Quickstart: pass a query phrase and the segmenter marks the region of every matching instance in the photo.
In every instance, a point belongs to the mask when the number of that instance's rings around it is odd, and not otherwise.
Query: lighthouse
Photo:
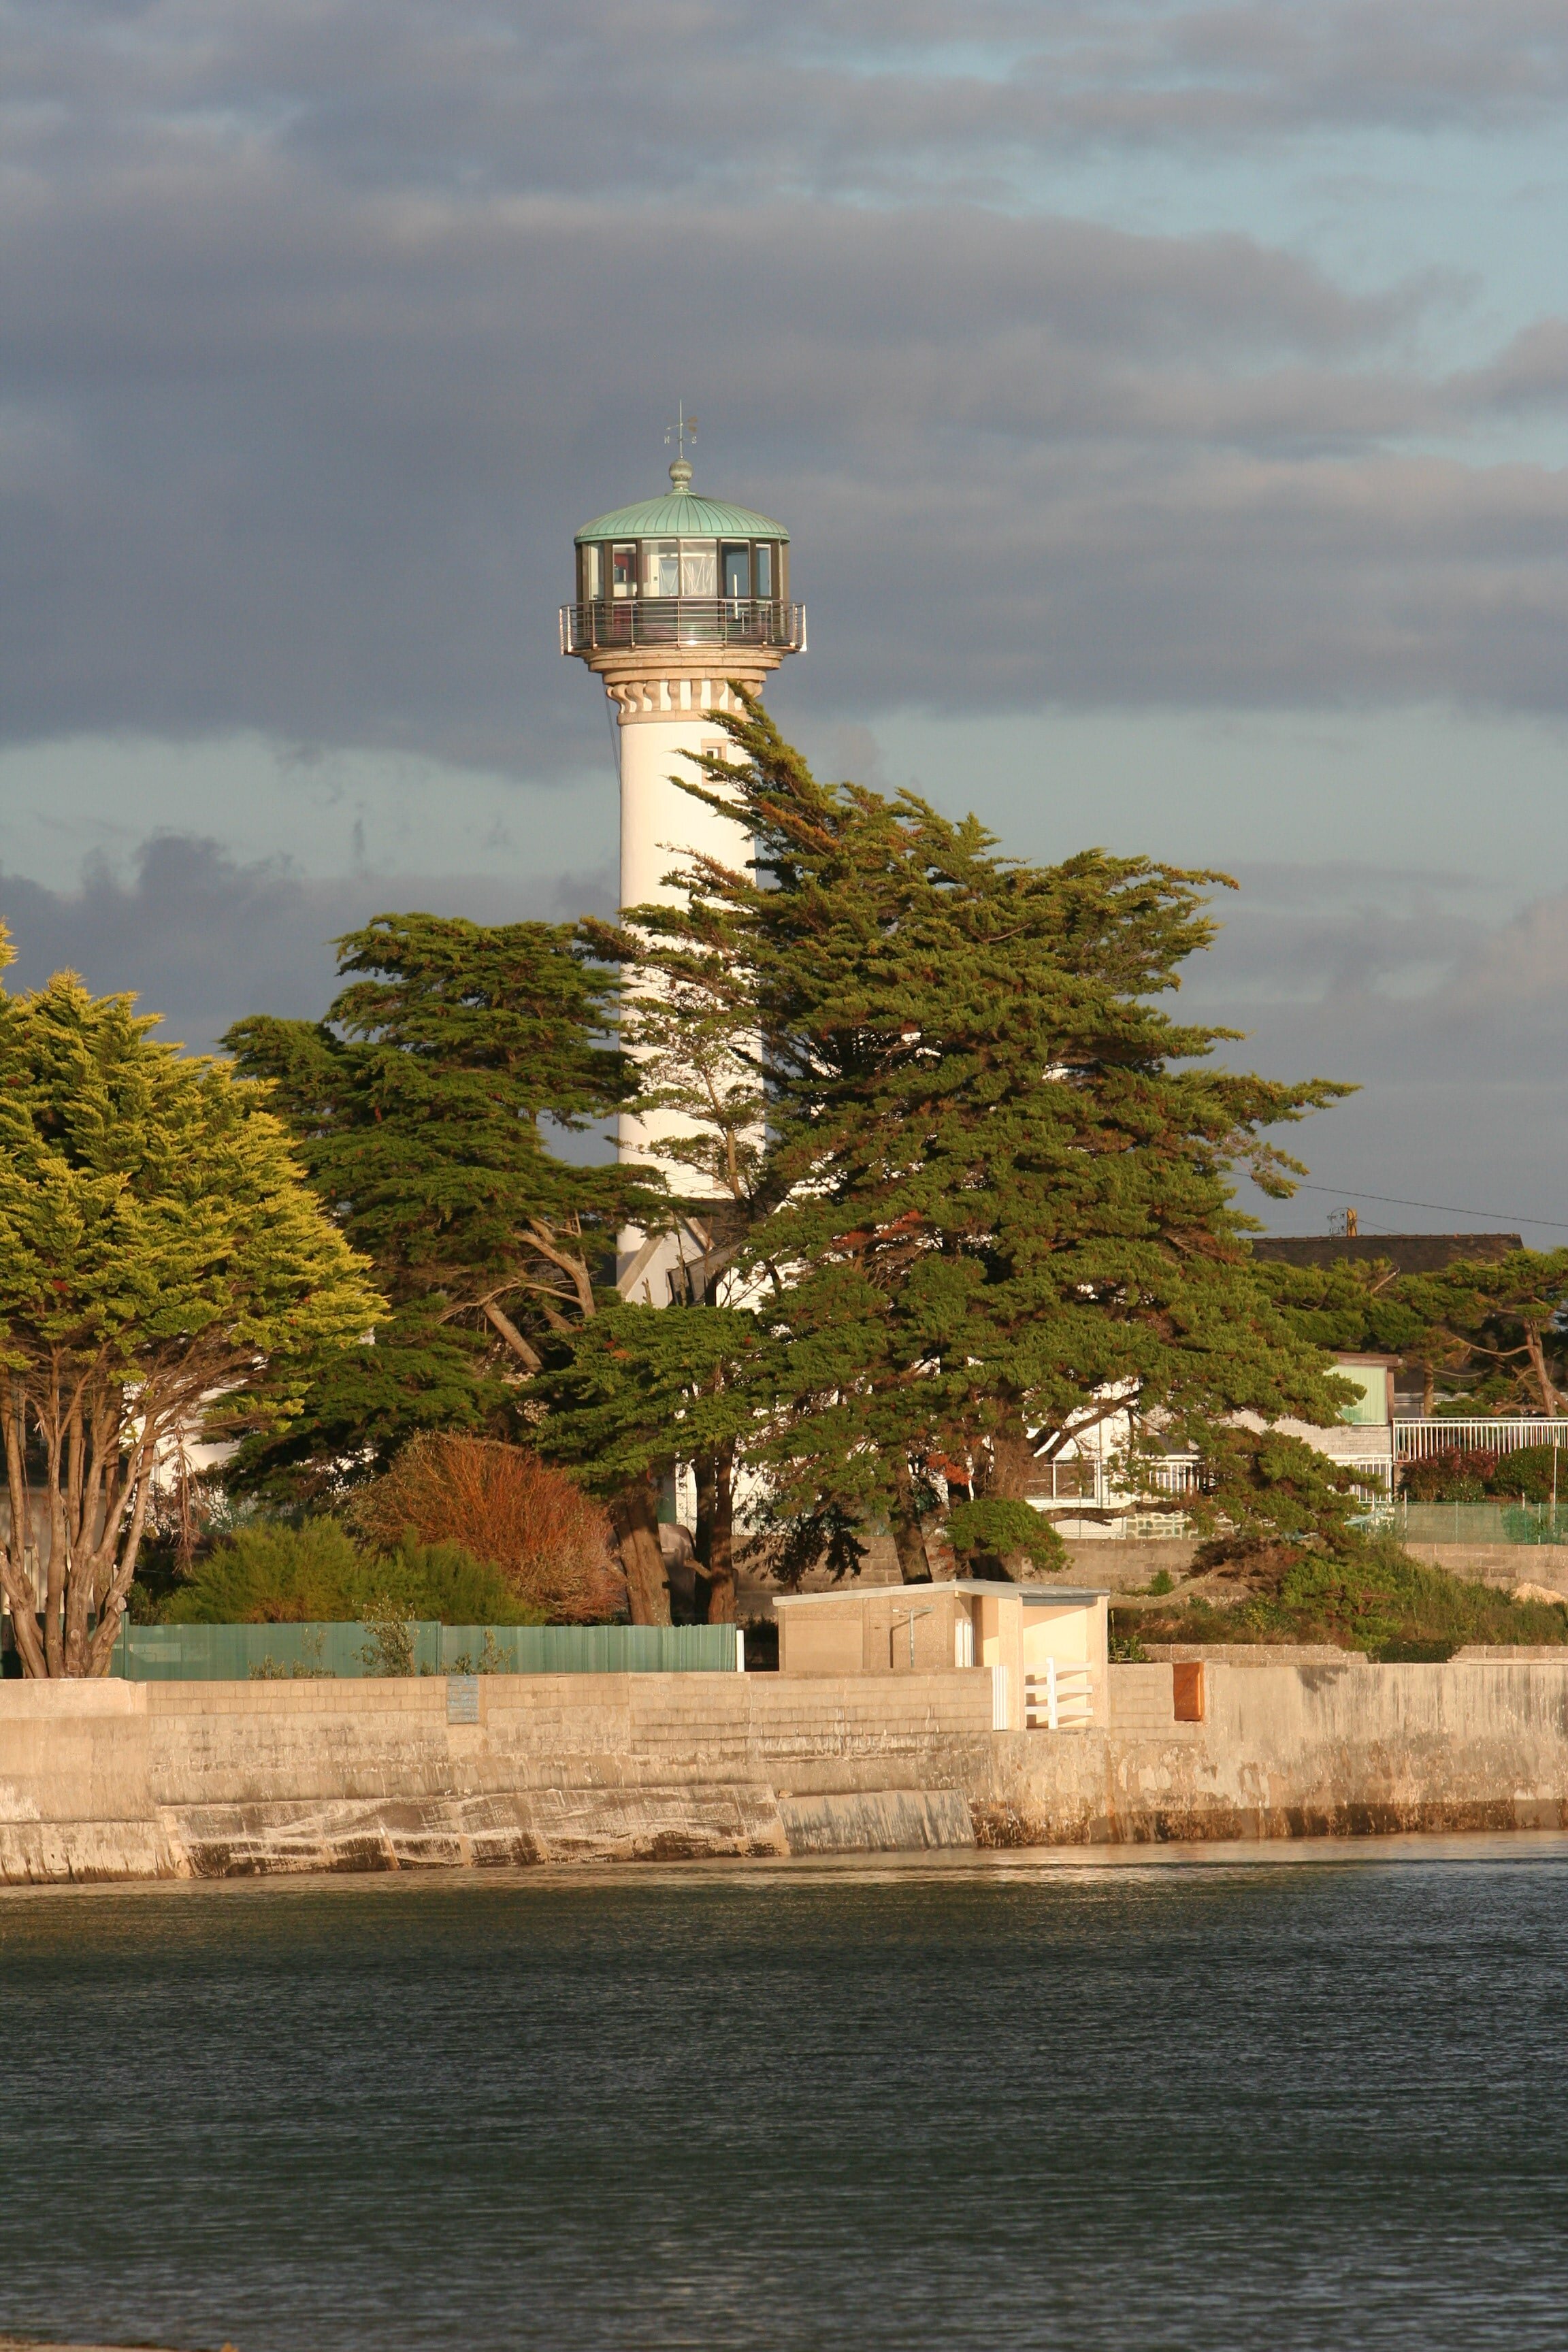
[[[805,608],[790,599],[790,538],[784,525],[755,511],[697,493],[687,449],[692,428],[683,414],[670,434],[676,447],[668,493],[598,516],[575,533],[575,597],[559,612],[561,653],[582,659],[602,680],[616,713],[619,778],[619,901],[622,908],[679,897],[666,877],[697,853],[738,868],[750,854],[742,827],[681,791],[679,780],[700,781],[692,755],[724,756],[731,745],[708,714],[738,709],[733,686],[756,695],[786,655],[805,649]],[[667,1251],[626,1235],[621,1255],[622,1293],[666,1304]],[[649,1125],[623,1117],[617,1136],[621,1156],[658,1161],[658,1130],[675,1124],[661,1114]],[[666,1165],[674,1189],[690,1192],[692,1173]]]

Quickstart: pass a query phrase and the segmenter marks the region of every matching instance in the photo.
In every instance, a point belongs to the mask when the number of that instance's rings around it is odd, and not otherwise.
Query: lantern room
[[[562,650],[584,654],[605,646],[752,644],[787,652],[805,648],[805,609],[788,602],[789,534],[783,525],[763,515],[692,492],[690,465],[682,457],[670,467],[670,495],[607,512],[575,533],[575,601],[561,610]]]

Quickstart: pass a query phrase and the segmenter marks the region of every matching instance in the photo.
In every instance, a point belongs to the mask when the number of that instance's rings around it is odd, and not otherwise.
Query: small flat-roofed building
[[[975,1578],[924,1584],[878,1586],[776,1597],[781,1672],[812,1675],[886,1675],[985,1670],[992,1673],[995,1727],[1066,1729],[1106,1722],[1108,1699],[1108,1593],[1104,1589],[1020,1584]]]

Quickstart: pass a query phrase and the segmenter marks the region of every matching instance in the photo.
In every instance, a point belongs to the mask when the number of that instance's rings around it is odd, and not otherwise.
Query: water
[[[22,1893],[0,1896],[0,2329],[270,2352],[360,2347],[1557,2347],[1568,2329],[1564,2010],[1568,1839],[1190,1852],[1139,1861],[1018,1857],[884,1866],[747,1866]]]

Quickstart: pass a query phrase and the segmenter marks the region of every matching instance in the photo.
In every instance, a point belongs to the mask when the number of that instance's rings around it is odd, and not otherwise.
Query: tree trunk
[[[1000,1500],[1026,1501],[1026,1486],[1036,1466],[1033,1444],[1021,1423],[996,1432],[991,1441],[984,1485],[984,1494]],[[1014,1583],[1029,1580],[1032,1565],[1028,1553],[1020,1550],[1006,1554],[978,1554],[972,1571],[980,1576]]]
[[[895,1490],[893,1505],[889,1515],[891,1531],[902,1581],[907,1584],[931,1582],[932,1578],[911,1477],[907,1464],[900,1460],[895,1471]]]
[[[989,1467],[984,1485],[985,1493],[999,1499],[1026,1500],[1026,1485],[1035,1466],[1034,1450],[1021,1423],[997,1432],[991,1441]]]
[[[733,1445],[726,1443],[697,1464],[698,1513],[696,1549],[707,1582],[707,1622],[713,1623],[734,1622],[736,1612],[733,1553]]]
[[[31,1500],[26,1468],[26,1410],[21,1382],[9,1382],[5,1428],[9,1517],[9,1528],[3,1580],[12,1616],[14,1636],[26,1677],[46,1678],[47,1664],[37,1619],[37,1598],[27,1562],[32,1529]]]
[[[632,1623],[668,1625],[672,1621],[668,1580],[658,1536],[656,1487],[650,1476],[631,1482],[612,1499],[608,1507],[626,1583]]]
[[[1549,1417],[1555,1417],[1560,1411],[1561,1402],[1559,1394],[1549,1375],[1546,1365],[1541,1330],[1534,1325],[1526,1322],[1524,1328],[1531,1366],[1538,1389],[1543,1412]]]

